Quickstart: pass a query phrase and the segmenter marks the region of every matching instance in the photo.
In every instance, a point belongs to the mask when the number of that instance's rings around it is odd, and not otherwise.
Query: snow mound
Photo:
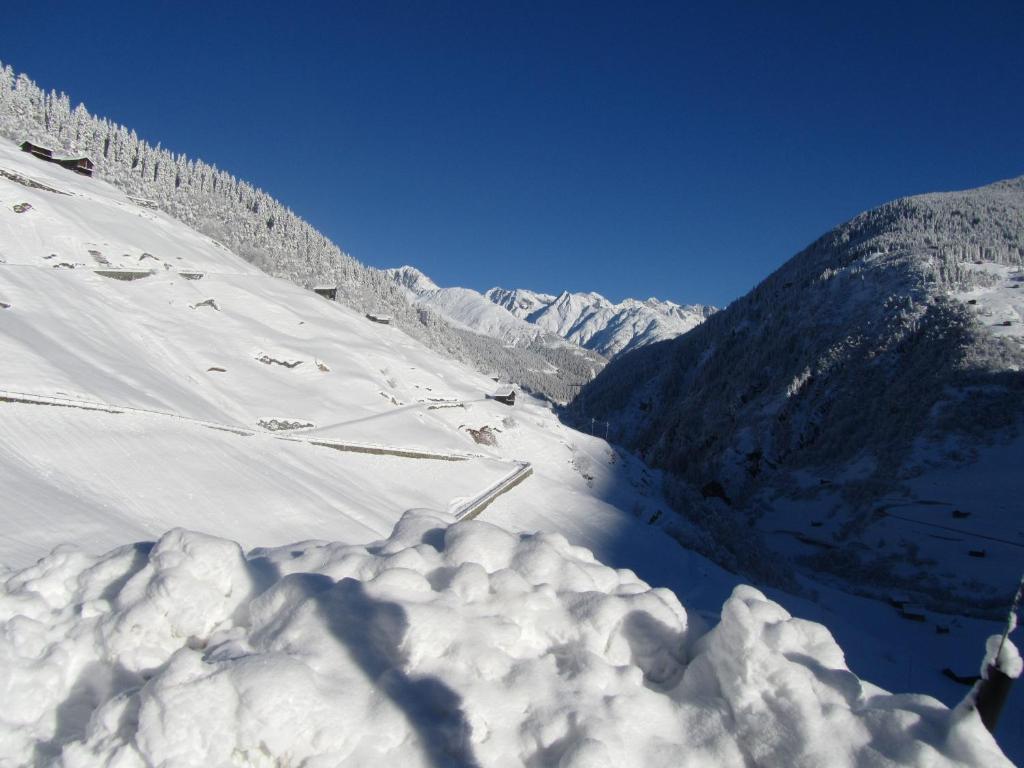
[[[514,534],[480,520],[455,523],[444,514],[420,510],[405,513],[388,539],[366,546],[310,542],[245,554],[237,543],[176,528],[152,544],[129,545],[97,558],[63,546],[24,571],[6,574],[0,606],[0,765],[126,766],[303,765],[557,765],[561,766],[792,765],[1009,765],[974,713],[952,712],[928,697],[893,696],[859,680],[845,667],[843,653],[823,626],[796,619],[751,587],[738,587],[723,608],[721,624],[702,636],[671,591],[650,588],[629,571],[608,568],[558,534]]]

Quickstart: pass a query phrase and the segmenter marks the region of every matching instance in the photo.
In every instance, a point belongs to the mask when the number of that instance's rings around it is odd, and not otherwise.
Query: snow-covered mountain
[[[405,266],[385,271],[406,291],[407,299],[416,306],[428,309],[461,328],[490,336],[512,346],[528,343],[558,349],[560,339],[601,356],[595,362],[656,342],[673,338],[690,330],[716,311],[714,307],[698,305],[681,305],[652,298],[645,301],[628,299],[616,305],[597,293],[563,293],[557,296],[522,289],[508,290],[493,287],[484,294],[465,288],[442,288],[415,267]]]
[[[669,766],[692,760],[727,766],[794,759],[809,764],[1010,765],[970,707],[949,710],[928,696],[891,695],[857,678],[828,630],[789,611],[642,521],[665,510],[656,475],[602,441],[562,426],[545,403],[522,396],[513,408],[486,398],[493,381],[434,352],[396,328],[261,272],[215,241],[97,179],[85,179],[0,143],[0,418],[0,481],[5,505],[0,542],[0,760],[11,765],[94,766],[315,764]],[[962,636],[937,638],[929,625],[905,627],[879,604],[835,594],[825,606],[784,595],[805,616],[826,618],[851,637],[852,653],[881,678],[909,679],[891,654],[894,634],[936,664],[955,650],[975,662],[991,625],[964,619]],[[858,619],[874,611],[878,623],[867,633]],[[924,673],[912,683],[938,684]]]
[[[486,293],[487,298],[516,316],[550,332],[609,358],[657,342],[674,338],[694,328],[715,312],[717,308],[701,305],[683,305],[651,298],[644,301],[628,299],[616,304],[597,293],[563,293],[557,296],[518,289],[491,288]]]
[[[498,339],[505,344],[515,346],[540,342],[550,346],[574,349],[564,340],[512,315],[501,307],[494,304],[477,291],[460,287],[441,288],[419,270],[410,266],[385,270],[405,291],[409,301],[419,307],[425,307],[460,327]],[[598,369],[603,366],[603,361],[595,357]]]
[[[490,301],[503,307],[517,317],[526,320],[532,315],[550,305],[557,297],[553,295],[536,292],[526,289],[515,289],[509,290],[495,287],[488,290],[485,295]]]
[[[96,173],[151,209],[162,210],[222,244],[263,271],[305,287],[334,287],[339,300],[361,312],[388,316],[394,324],[439,353],[456,358],[481,371],[518,383],[527,390],[560,402],[568,400],[605,363],[601,357],[570,347],[534,342],[512,345],[461,325],[456,327],[441,315],[424,306],[413,307],[390,275],[356,261],[295,213],[263,191],[217,167],[146,143],[128,128],[90,114],[81,104],[73,109],[67,95],[43,91],[27,77],[0,63],[0,135],[18,144],[26,139],[63,154],[88,155],[96,162]]]
[[[725,540],[747,530],[753,518],[775,551],[788,553],[809,569],[830,571],[865,591],[910,586],[920,600],[978,610],[1002,608],[1018,570],[1024,534],[1017,503],[1024,491],[1019,468],[1024,458],[1024,328],[1024,177],[972,190],[902,199],[865,213],[825,235],[743,297],[690,333],[670,343],[620,356],[583,392],[574,407],[588,416],[613,421],[612,434],[681,479],[677,503],[698,519],[712,520]]]

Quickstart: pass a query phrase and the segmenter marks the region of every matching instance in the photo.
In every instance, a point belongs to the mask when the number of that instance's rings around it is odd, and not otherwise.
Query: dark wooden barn
[[[514,406],[515,402],[516,394],[514,387],[510,384],[506,385],[500,384],[493,394],[487,395],[487,399],[491,399],[509,406]]]
[[[54,157],[52,150],[25,140],[21,145],[22,151],[30,153],[35,157],[44,161],[56,163],[69,170],[71,170],[83,175],[91,177],[95,167],[94,163],[90,159],[85,157],[79,158],[66,158]]]
[[[314,292],[323,297],[332,301],[336,300],[337,294],[337,286],[333,287],[313,287]]]
[[[26,141],[21,144],[21,150],[30,153],[43,160],[52,161],[53,158],[52,151],[44,147]]]
[[[55,160],[58,164],[67,169],[83,175],[91,177],[95,167],[93,162],[88,158],[64,158]]]

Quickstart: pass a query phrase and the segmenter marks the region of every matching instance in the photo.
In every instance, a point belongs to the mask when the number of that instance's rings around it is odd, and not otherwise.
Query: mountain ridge
[[[564,291],[556,296],[520,289],[505,289],[496,287],[488,290],[484,295],[513,314],[579,345],[611,358],[628,351],[680,335],[694,328],[718,309],[708,305],[682,305],[652,297],[645,300],[628,298],[616,303],[596,292],[575,293]]]
[[[731,516],[751,515],[777,546],[814,567],[845,572],[864,583],[899,583],[913,573],[940,592],[955,592],[964,605],[980,603],[979,591],[968,586],[973,578],[998,605],[1005,587],[991,558],[1007,564],[1010,550],[991,551],[950,579],[940,578],[922,561],[920,540],[883,508],[897,501],[929,524],[945,524],[935,516],[972,502],[969,494],[946,488],[948,504],[926,505],[929,484],[940,488],[942,473],[983,471],[971,457],[992,440],[1011,452],[1019,451],[1024,403],[1024,337],[1021,332],[1024,252],[1024,177],[1020,177],[965,191],[902,198],[864,213],[826,233],[742,297],[689,334],[618,357],[578,397],[574,407],[592,417],[610,420],[617,438],[687,483],[676,488],[678,505],[703,519],[726,506]],[[971,513],[1009,541],[1018,538],[1008,500],[1015,494],[1012,477],[995,478],[990,507]],[[795,545],[773,531],[784,530],[820,544]],[[966,544],[941,553],[942,558],[966,556]]]

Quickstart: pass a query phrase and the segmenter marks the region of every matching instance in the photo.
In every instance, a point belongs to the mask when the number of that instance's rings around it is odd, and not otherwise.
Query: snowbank
[[[0,765],[88,766],[353,765],[503,766],[852,765],[1009,765],[974,713],[951,711],[929,697],[889,695],[848,672],[841,650],[823,626],[793,618],[752,587],[738,587],[723,607],[720,625],[702,636],[671,591],[650,588],[628,571],[607,568],[557,534],[514,535],[482,521],[458,522],[440,513],[417,511],[405,514],[388,539],[364,547],[314,541],[246,554],[236,543],[176,528],[153,544],[130,545],[97,558],[63,546],[27,570],[8,574],[0,595]]]

